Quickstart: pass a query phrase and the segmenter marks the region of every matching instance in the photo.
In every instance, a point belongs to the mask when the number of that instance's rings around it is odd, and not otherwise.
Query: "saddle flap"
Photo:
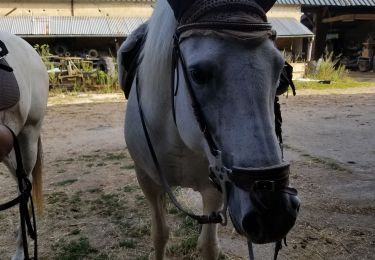
[[[5,69],[1,68],[4,67],[10,68],[9,64],[6,62],[5,58],[1,58],[3,59],[0,59],[0,110],[3,110],[11,107],[15,105],[19,101],[20,97],[19,87],[17,81],[13,72]]]

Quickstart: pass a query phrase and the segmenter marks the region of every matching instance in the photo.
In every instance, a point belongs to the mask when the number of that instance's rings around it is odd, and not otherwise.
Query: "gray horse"
[[[283,162],[278,139],[275,133],[274,103],[279,80],[284,64],[284,59],[274,45],[272,31],[269,27],[265,14],[276,1],[234,0],[229,1],[219,0],[173,1],[159,0],[148,24],[144,25],[127,40],[119,52],[120,82],[127,93],[131,85],[125,123],[125,138],[130,154],[134,160],[138,181],[151,207],[152,219],[152,233],[156,259],[163,259],[169,232],[165,217],[165,196],[168,186],[188,187],[200,192],[203,203],[203,213],[212,217],[203,225],[197,245],[204,259],[218,259],[217,225],[212,223],[225,222],[227,206],[235,229],[253,243],[264,243],[280,241],[294,225],[299,207],[299,200],[288,186],[287,176],[289,165]],[[122,66],[130,61],[123,54],[137,42],[144,45],[139,55],[132,54],[137,66],[132,66],[135,80],[125,80]],[[219,215],[220,222],[212,220]]]

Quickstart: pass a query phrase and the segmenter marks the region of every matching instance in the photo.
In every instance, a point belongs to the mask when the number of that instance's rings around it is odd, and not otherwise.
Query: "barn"
[[[142,23],[148,19],[152,12],[152,7],[153,1],[143,0],[137,1],[117,0],[29,0],[11,1],[1,1],[0,6],[0,28],[4,30],[20,36],[26,40],[31,44],[49,44],[52,51],[56,54],[67,55],[88,54],[96,56],[98,52],[104,55],[115,54],[116,49],[123,40],[129,34]]]
[[[2,29],[23,37],[32,44],[48,43],[55,52],[59,54],[82,48],[87,49],[94,49],[106,52],[109,46],[112,52],[124,39],[130,33],[140,24],[147,20],[151,14],[154,0],[57,0],[51,1],[43,0],[17,1],[8,0],[0,3],[0,25]],[[270,13],[270,21],[278,33],[278,43],[281,49],[292,50],[296,57],[303,59],[301,55],[305,54],[303,44],[303,39],[312,39],[314,34],[299,22],[302,15],[300,6],[290,5],[276,5]]]
[[[312,59],[317,60],[322,56],[325,50],[332,52],[337,56],[341,57],[342,61],[348,68],[355,69],[361,69],[361,61],[370,62],[373,60],[375,44],[375,0],[282,0],[278,0],[279,5],[299,8],[303,14],[300,21],[313,32],[315,37],[312,48]]]
[[[28,0],[9,0],[0,2],[0,28],[20,36],[27,40],[32,45],[45,43],[49,45],[53,53],[61,55],[83,56],[114,55],[118,47],[131,32],[150,17],[156,0]],[[304,71],[304,62],[320,58],[326,47],[337,55],[341,54],[349,61],[359,55],[363,55],[369,58],[373,56],[373,39],[375,39],[375,0],[277,0],[275,5],[268,14],[271,22],[278,35],[277,46],[287,59],[295,63],[295,68],[301,76]],[[367,48],[367,52],[362,50]]]

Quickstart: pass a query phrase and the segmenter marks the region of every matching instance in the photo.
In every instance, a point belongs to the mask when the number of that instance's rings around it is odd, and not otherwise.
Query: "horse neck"
[[[157,100],[158,103],[170,102],[170,88],[171,66],[173,39],[173,35],[177,25],[172,11],[166,0],[157,1],[157,2],[154,12],[150,20],[148,27],[147,37],[143,51],[143,59],[140,68],[140,77],[143,95],[151,96],[153,100]]]

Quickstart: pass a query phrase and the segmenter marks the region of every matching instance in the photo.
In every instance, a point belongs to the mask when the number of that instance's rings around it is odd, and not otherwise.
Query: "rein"
[[[16,170],[16,174],[18,185],[20,195],[14,199],[5,203],[0,204],[0,211],[6,210],[19,204],[19,208],[21,228],[22,241],[23,243],[24,259],[28,260],[32,259],[37,260],[37,238],[36,221],[34,207],[31,193],[32,189],[32,184],[28,178],[24,169],[23,164],[22,157],[18,140],[13,130],[6,126],[9,130],[13,137],[14,149],[16,157],[17,166]],[[30,258],[29,256],[28,247],[27,236],[28,234],[33,241],[34,239],[34,257]],[[0,60],[8,53],[8,51],[4,43],[0,40]],[[2,69],[9,72],[13,71],[11,67],[4,65],[0,64],[0,69]],[[31,217],[28,206],[30,200]]]

